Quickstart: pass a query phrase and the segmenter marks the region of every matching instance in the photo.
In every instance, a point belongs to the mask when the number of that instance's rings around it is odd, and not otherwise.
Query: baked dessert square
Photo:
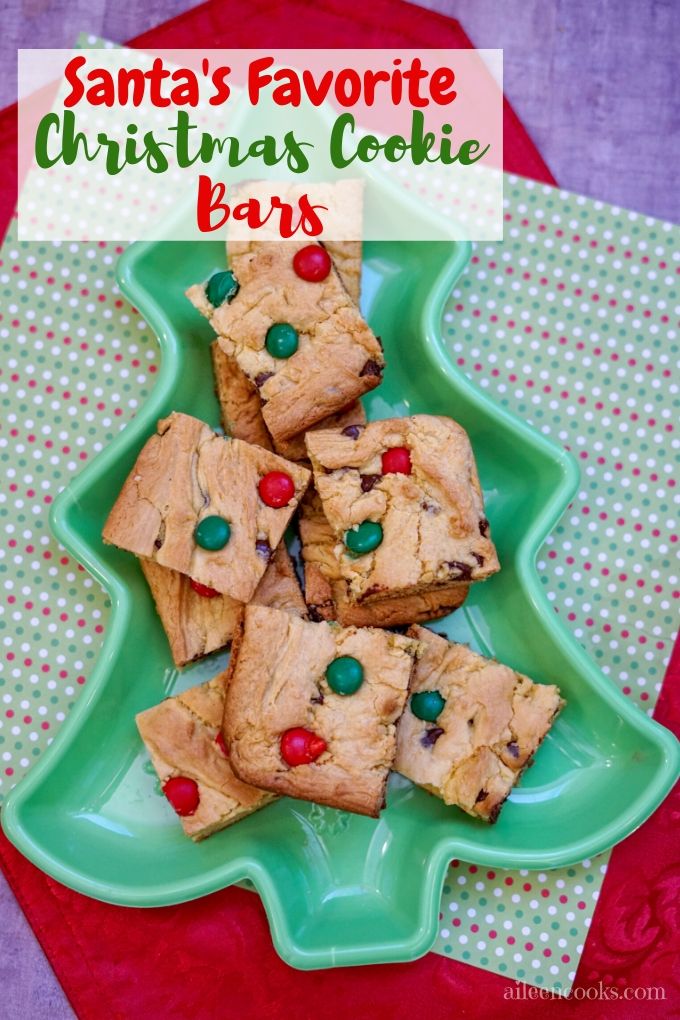
[[[394,769],[442,799],[446,804],[455,805],[469,814],[491,822],[496,820],[503,804],[548,732],[555,718],[565,704],[556,685],[538,684],[507,666],[471,651],[467,646],[453,643],[423,627],[413,626],[407,633],[420,643],[422,650],[412,677],[408,702],[398,727],[398,748]]]
[[[280,611],[250,604],[244,608],[242,631],[235,636],[232,648],[233,664],[225,703],[224,734],[236,773],[246,782],[280,793],[376,818],[384,804],[386,784],[396,749],[396,723],[403,709],[418,644],[413,639],[383,630],[364,628],[341,628],[334,624],[306,622]]]
[[[177,813],[185,833],[195,841],[199,841],[243,818],[274,800],[270,792],[259,790],[242,782],[233,772],[221,730],[224,705],[225,675],[221,674],[208,682],[194,687],[138,714],[136,718],[137,725],[167,798]]]
[[[371,422],[364,427],[310,432],[305,439],[324,513],[336,539],[335,553],[341,577],[347,582],[347,597],[355,603],[366,603],[387,597],[412,595],[456,584],[484,580],[500,568],[490,535],[472,448],[465,430],[452,419],[440,416],[419,415]]]
[[[212,304],[211,323],[226,354],[232,357],[261,394],[263,419],[275,444],[300,434],[330,415],[340,412],[381,382],[384,361],[381,346],[343,285],[327,251],[321,244],[289,241],[285,243],[264,242],[232,260],[232,270],[220,275],[225,285],[215,283],[215,278],[187,290],[187,296],[205,315]]]
[[[215,340],[211,351],[217,396],[220,404],[222,424],[227,434],[270,449],[274,448],[262,415],[262,402],[257,387],[240,368],[236,360],[225,353]],[[358,304],[360,295],[362,241],[327,241],[324,246],[330,254],[342,282],[353,301]],[[307,460],[303,433],[277,443],[276,452],[290,460]],[[342,427],[356,421],[366,421],[358,400],[344,412],[321,421],[316,427]],[[227,256],[232,270],[240,258],[254,253],[263,242],[249,241],[232,241],[227,243]],[[208,300],[205,287],[191,287],[187,294],[200,312],[210,320],[214,309]],[[358,223],[361,224],[361,193],[352,188],[351,205],[356,208]],[[223,276],[229,277],[229,270]]]
[[[300,505],[299,527],[304,570],[305,599],[311,620],[336,620],[344,626],[396,627],[434,620],[447,615],[462,605],[469,591],[469,584],[459,583],[413,595],[388,597],[371,602],[353,603],[348,596],[347,582],[340,574],[339,563],[335,551],[336,539],[325,517],[319,496],[314,489],[310,487]]]
[[[169,417],[158,422],[158,432],[146,442],[103,528],[103,540],[177,571],[242,603],[251,599],[311,478],[308,470],[254,445],[216,435],[206,424],[190,416],[173,412]]]
[[[341,429],[366,422],[366,416],[361,401],[357,400],[346,409],[336,414],[331,415],[306,431],[314,431],[318,429],[332,428]],[[289,460],[297,462],[304,462],[307,467],[309,463],[306,447],[305,437],[308,432],[305,432],[286,440],[281,440],[274,444],[277,453]]]
[[[141,559],[140,563],[155,602],[157,611],[167,635],[173,661],[179,667],[224,647],[230,643],[243,604],[198,583],[186,575],[147,559]],[[254,602],[306,617],[307,609],[293,565],[284,543],[280,542],[253,596]]]
[[[222,425],[227,434],[271,450],[273,445],[262,415],[261,401],[258,390],[241,370],[235,360],[224,353],[218,342],[214,341],[211,348],[216,391],[220,405]],[[355,401],[350,407],[336,415],[330,416],[312,428],[343,428],[354,423],[365,423],[366,417],[360,401]],[[307,461],[304,433],[279,442],[275,448],[278,454],[291,461]]]

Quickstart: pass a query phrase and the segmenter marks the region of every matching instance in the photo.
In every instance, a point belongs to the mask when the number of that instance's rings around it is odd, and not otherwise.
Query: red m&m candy
[[[288,504],[295,494],[295,487],[291,476],[284,472],[274,471],[263,476],[259,481],[258,490],[261,498],[265,504],[273,508],[282,508]]]
[[[280,748],[282,757],[288,765],[293,766],[312,763],[328,748],[324,740],[312,732],[304,728],[298,727],[286,731],[281,737]]]
[[[163,792],[175,811],[180,816],[188,816],[193,815],[199,806],[200,798],[197,784],[193,779],[182,776],[170,777],[163,785]]]
[[[199,595],[206,598],[213,598],[219,596],[221,593],[193,579],[190,579],[190,587]]]
[[[400,473],[410,475],[412,470],[410,452],[406,447],[394,447],[389,449],[382,454],[382,471],[383,475],[391,473]]]
[[[295,272],[300,278],[309,282],[320,282],[326,279],[331,270],[331,259],[326,249],[317,244],[313,244],[301,249],[296,253],[293,259],[293,267]]]

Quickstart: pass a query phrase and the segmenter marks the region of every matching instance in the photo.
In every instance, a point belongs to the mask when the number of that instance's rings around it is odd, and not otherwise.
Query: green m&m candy
[[[206,286],[206,296],[211,305],[216,308],[220,307],[225,301],[230,302],[235,296],[239,289],[239,285],[232,271],[223,271],[213,274]]]
[[[197,545],[204,549],[211,551],[217,551],[223,548],[229,542],[231,531],[229,522],[217,515],[204,517],[197,525],[194,532],[194,539]]]
[[[445,706],[446,702],[439,692],[440,691],[424,691],[413,694],[410,701],[411,710],[416,717],[424,721],[431,722],[435,722]]]
[[[370,521],[364,521],[357,528],[346,531],[344,539],[345,545],[351,554],[358,556],[368,553],[374,550],[381,544],[383,537],[383,533],[382,526],[378,523]]]
[[[269,328],[266,335],[265,345],[269,354],[278,359],[286,359],[291,357],[298,349],[298,334],[294,327],[288,323],[276,323]]]
[[[340,695],[352,695],[359,689],[363,682],[364,676],[363,666],[357,659],[351,656],[340,656],[331,661],[326,670],[325,676],[331,690]]]

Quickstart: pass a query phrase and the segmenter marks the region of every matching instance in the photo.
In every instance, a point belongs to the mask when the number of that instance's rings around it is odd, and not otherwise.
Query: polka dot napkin
[[[581,463],[582,483],[578,495],[540,554],[538,568],[550,599],[603,670],[642,710],[651,711],[672,646],[678,604],[676,491],[673,470],[678,464],[677,279],[680,239],[676,228],[522,179],[506,178],[506,239],[502,244],[480,245],[449,302],[443,326],[454,361],[487,392],[572,451]],[[0,553],[0,579],[4,592],[0,629],[4,652],[0,680],[0,798],[24,774],[54,736],[90,672],[106,626],[109,604],[102,590],[56,543],[46,528],[49,505],[68,479],[110,441],[147,397],[158,368],[158,344],[136,311],[121,298],[114,280],[114,263],[122,249],[108,244],[18,244],[14,222],[0,254],[0,340],[3,350],[0,392],[3,416],[0,450],[6,481],[0,495],[0,523],[5,541]],[[607,854],[574,867],[543,873],[493,871],[454,861],[445,883],[436,951],[515,978],[566,991],[571,984],[606,866]]]

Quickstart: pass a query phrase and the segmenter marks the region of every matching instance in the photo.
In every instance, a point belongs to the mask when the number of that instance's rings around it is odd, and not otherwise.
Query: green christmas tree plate
[[[156,420],[175,408],[218,425],[209,354],[211,330],[184,298],[185,287],[224,265],[221,243],[157,243],[130,246],[119,262],[120,285],[160,338],[162,365],[157,386],[135,419],[96,460],[70,483],[53,507],[52,526],[59,540],[109,591],[114,609],[95,671],[54,743],[9,797],[1,819],[7,835],[25,855],[56,879],[95,898],[133,906],[171,905],[249,878],[264,901],[277,950],[286,961],[301,968],[407,960],[426,952],[435,939],[441,887],[451,857],[496,867],[546,868],[573,863],[610,847],[640,825],[666,795],[678,772],[678,745],[673,736],[634,707],[592,663],[544,598],[535,567],[535,555],[577,488],[577,468],[569,456],[481,393],[454,368],[439,334],[443,303],[470,256],[467,244],[366,243],[362,302],[370,323],[384,341],[388,366],[383,384],[366,402],[370,418],[425,412],[451,415],[468,430],[476,453],[493,534],[504,569],[489,581],[475,586],[464,608],[436,626],[543,682],[558,683],[569,703],[494,827],[474,820],[394,775],[386,809],[377,821],[285,798],[197,846],[185,838],[173,812],[159,791],[134,725],[135,713],[219,671],[226,657],[217,656],[177,674],[136,559],[101,542],[101,527],[144,440],[154,431]]]

